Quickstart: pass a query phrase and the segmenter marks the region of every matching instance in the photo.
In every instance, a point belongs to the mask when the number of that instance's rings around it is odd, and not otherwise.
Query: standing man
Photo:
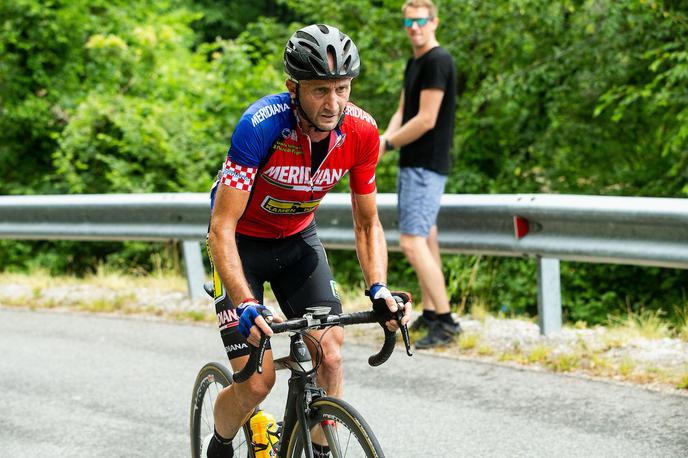
[[[407,62],[399,105],[380,141],[380,156],[387,151],[400,148],[398,188],[398,206],[401,248],[417,275],[422,290],[423,315],[412,325],[413,329],[428,329],[427,335],[416,342],[416,348],[422,349],[448,344],[460,331],[459,324],[453,320],[441,265],[437,235],[436,219],[450,166],[450,150],[452,143],[456,100],[456,69],[451,55],[439,45],[435,35],[439,22],[437,7],[429,0],[407,0],[402,7],[404,26],[413,49],[413,56]]]
[[[349,102],[352,80],[359,74],[360,62],[357,48],[351,39],[336,28],[321,23],[302,28],[293,34],[285,47],[286,92],[266,96],[252,104],[241,117],[233,133],[225,163],[211,194],[212,210],[208,241],[214,277],[215,304],[221,337],[234,372],[244,367],[250,351],[249,345],[258,346],[261,334],[273,334],[262,315],[265,311],[263,304],[264,283],[269,282],[283,313],[289,318],[301,317],[309,306],[328,305],[334,314],[342,313],[341,305],[323,247],[317,235],[314,213],[324,195],[345,175],[349,173],[357,256],[371,297],[385,300],[390,310],[397,311],[397,305],[386,286],[387,252],[384,234],[377,214],[375,172],[379,151],[378,127],[370,115]],[[243,383],[233,383],[219,393],[214,408],[215,432],[204,440],[203,457],[233,457],[233,438],[276,383],[271,350],[266,350],[263,373],[256,373]],[[343,327],[333,327],[327,332],[320,330],[309,331],[322,348],[323,359],[317,371],[317,380],[330,396],[341,397],[343,393],[343,374],[340,348],[344,339]],[[322,434],[313,436],[314,457],[329,457],[329,451]],[[395,320],[386,324],[391,331],[399,328]],[[410,319],[407,314],[402,320],[404,325]]]

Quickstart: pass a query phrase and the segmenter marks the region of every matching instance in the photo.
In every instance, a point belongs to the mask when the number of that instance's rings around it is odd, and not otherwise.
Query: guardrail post
[[[201,247],[199,241],[183,240],[182,245],[183,257],[187,280],[189,296],[193,299],[201,298],[204,294],[203,285],[205,278],[205,271],[202,260],[201,253]]]
[[[560,273],[560,261],[557,259],[537,257],[538,308],[540,334],[547,335],[561,330],[562,323],[561,300]]]

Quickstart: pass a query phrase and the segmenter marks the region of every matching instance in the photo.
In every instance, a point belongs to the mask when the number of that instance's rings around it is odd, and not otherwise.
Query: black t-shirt
[[[442,89],[444,93],[435,127],[427,132],[417,140],[400,148],[399,167],[422,167],[447,176],[450,169],[450,152],[453,139],[453,130],[455,117],[456,95],[456,73],[454,61],[450,54],[444,49],[440,47],[435,47],[417,59],[411,58],[407,63],[404,79],[404,107],[402,124],[406,123],[418,113],[420,101],[420,92],[425,89]]]

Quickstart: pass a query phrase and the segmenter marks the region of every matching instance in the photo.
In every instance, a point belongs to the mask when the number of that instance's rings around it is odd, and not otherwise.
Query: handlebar
[[[301,318],[292,319],[281,323],[271,323],[272,315],[268,313],[263,315],[274,334],[289,332],[298,332],[313,328],[322,328],[340,325],[344,326],[369,323],[379,323],[383,328],[385,335],[384,342],[380,351],[369,357],[368,364],[374,367],[379,366],[388,360],[394,350],[396,339],[396,332],[389,331],[385,325],[388,320],[395,320],[399,323],[408,356],[412,356],[410,349],[410,340],[407,326],[400,323],[404,313],[404,305],[411,299],[404,293],[395,293],[394,297],[399,305],[397,313],[393,313],[389,310],[384,299],[373,300],[373,310],[335,315],[329,315],[329,308],[311,308],[312,312],[305,315]],[[250,346],[250,353],[249,358],[244,368],[232,375],[235,383],[242,383],[252,376],[254,372],[262,373],[262,361],[269,337],[261,333],[261,339],[258,347]]]

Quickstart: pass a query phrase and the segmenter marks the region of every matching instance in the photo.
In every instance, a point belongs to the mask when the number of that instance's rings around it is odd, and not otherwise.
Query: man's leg
[[[434,257],[426,239],[420,236],[401,234],[400,239],[401,248],[416,273],[422,288],[434,302],[436,308],[435,321],[430,321],[428,334],[415,343],[416,349],[425,349],[448,344],[460,331],[460,326],[452,318],[447,292],[441,266]]]
[[[344,339],[344,331],[341,326],[332,327],[327,330],[312,330],[308,332],[320,342],[323,358],[317,371],[317,376],[318,384],[324,388],[328,396],[340,398],[343,396],[343,375],[341,349]],[[316,357],[316,350],[314,345],[309,339],[305,339],[314,361]]]
[[[420,282],[421,292],[421,299],[423,310],[423,320],[419,320],[417,326],[419,329],[424,326],[427,326],[429,321],[434,321],[436,318],[436,308],[431,296],[426,290],[425,286]],[[433,253],[432,238],[432,230],[427,240],[428,246]],[[436,226],[432,226],[435,228],[435,236],[436,234]],[[435,240],[436,243],[436,237]]]
[[[400,234],[400,245],[403,252],[416,273],[422,288],[424,295],[424,299],[429,298],[434,306],[437,314],[444,314],[450,312],[450,307],[445,285],[444,277],[440,266],[435,259],[429,246],[427,240],[423,237],[414,235]]]
[[[262,374],[256,373],[243,383],[233,383],[220,392],[215,403],[214,415],[216,432],[222,437],[228,439],[234,438],[241,426],[249,419],[255,408],[267,397],[275,382],[275,374],[271,350],[267,350],[264,357]],[[248,359],[247,355],[231,360],[231,365],[234,372],[241,370]]]
[[[436,222],[446,177],[421,168],[401,168],[399,178],[399,207],[400,247],[417,274],[423,297],[424,304],[423,319],[418,320],[419,326],[411,326],[417,329],[428,322],[429,331],[425,337],[416,342],[416,348],[428,348],[448,343],[459,330],[458,324],[453,321],[443,273],[437,238],[437,229]],[[434,314],[430,311],[429,306],[434,308]]]
[[[440,267],[441,270],[441,260],[439,246],[437,236],[437,226],[433,225],[430,231],[428,238],[426,239],[428,247],[433,258]],[[436,307],[432,299],[432,296],[427,292],[421,283],[422,301],[424,314],[427,311],[432,318],[436,313]]]
[[[329,267],[325,251],[312,225],[302,232],[301,237],[287,241],[279,255],[280,260],[285,264],[279,276],[271,280],[272,290],[286,316],[290,318],[302,317],[308,307],[317,306],[330,307],[330,314],[340,314],[342,309],[335,282]],[[344,337],[343,327],[333,327],[326,330],[313,330],[308,333],[319,340],[322,360],[316,374],[318,384],[324,388],[329,396],[341,397],[343,393],[343,377],[341,349]],[[327,443],[321,428],[315,428],[312,433],[314,457],[329,457],[328,448],[321,444]],[[308,337],[304,338],[315,364],[315,346]]]

